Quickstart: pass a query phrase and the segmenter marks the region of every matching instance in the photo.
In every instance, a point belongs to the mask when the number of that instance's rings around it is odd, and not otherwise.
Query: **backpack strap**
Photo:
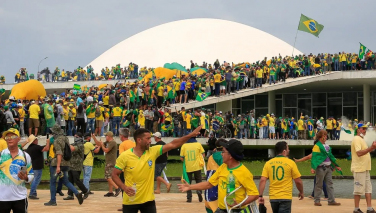
[[[26,168],[27,166],[28,161],[27,163],[27,157],[24,151],[22,150],[21,150],[24,156],[25,160],[25,164]],[[1,157],[1,152],[0,155]]]

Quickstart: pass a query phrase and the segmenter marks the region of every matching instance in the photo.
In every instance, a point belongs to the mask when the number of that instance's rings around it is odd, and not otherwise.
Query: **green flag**
[[[183,160],[183,172],[181,181],[183,182],[184,179],[189,185],[190,183],[186,170],[185,161],[185,160]]]
[[[81,88],[81,86],[77,84],[74,84],[73,89],[76,90],[80,90]]]
[[[351,131],[346,129],[343,127],[341,127],[341,131],[342,129],[345,133],[350,134],[351,134]]]
[[[324,26],[320,24],[316,21],[308,17],[301,14],[300,22],[299,23],[298,30],[310,33],[316,36],[317,37],[319,37],[319,35],[323,29],[324,27]]]
[[[359,59],[363,59],[365,54],[366,54],[366,47],[360,43],[359,55]]]

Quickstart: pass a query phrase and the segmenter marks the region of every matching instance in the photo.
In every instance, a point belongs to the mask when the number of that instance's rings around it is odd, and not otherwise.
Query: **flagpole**
[[[301,19],[300,17],[297,30],[294,43],[293,47],[292,56],[293,58],[293,55],[294,51],[297,38],[297,36],[298,32]],[[301,15],[302,15],[302,14],[301,13]]]

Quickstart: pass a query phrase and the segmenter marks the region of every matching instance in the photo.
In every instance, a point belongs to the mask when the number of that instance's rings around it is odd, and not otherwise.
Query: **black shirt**
[[[212,138],[209,138],[208,142],[209,150],[214,150],[216,148],[215,144],[217,140],[215,137],[210,137]]]
[[[167,162],[167,152],[163,154],[157,158],[155,162],[156,162],[156,164],[168,163]],[[162,141],[160,141],[155,144],[157,145],[165,145],[166,143]]]
[[[42,151],[44,147],[39,145],[34,144],[30,144],[26,151],[30,156],[31,157],[33,170],[39,170],[43,169],[44,165],[44,160],[43,153]]]

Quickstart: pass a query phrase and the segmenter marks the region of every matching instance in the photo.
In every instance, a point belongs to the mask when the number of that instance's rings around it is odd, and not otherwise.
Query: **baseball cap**
[[[20,134],[18,130],[14,128],[11,128],[7,130],[8,131],[3,132],[2,136],[4,137],[9,133],[11,133],[17,135],[19,138]]]
[[[219,111],[220,114],[222,114],[222,111]]]
[[[105,133],[105,136],[108,136],[113,137],[113,132],[111,131],[107,131],[109,132]]]
[[[221,142],[220,145],[224,147],[235,160],[239,161],[243,159],[244,158],[244,154],[243,153],[244,149],[242,143],[238,140],[232,139],[227,142],[228,143]]]
[[[20,103],[16,106],[21,107],[22,107],[24,106]]]
[[[369,127],[365,124],[362,123],[358,124],[358,128],[367,128]]]
[[[153,134],[154,137],[161,138],[161,133],[159,132],[157,132]]]
[[[103,102],[101,101],[99,101],[99,105],[103,104]]]

